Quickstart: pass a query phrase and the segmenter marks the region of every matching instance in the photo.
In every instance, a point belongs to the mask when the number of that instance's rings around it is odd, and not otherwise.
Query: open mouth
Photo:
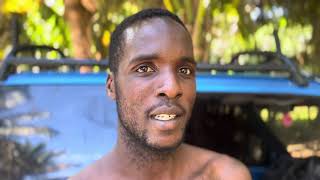
[[[167,121],[172,120],[178,115],[174,114],[158,114],[154,116],[154,119],[161,121]]]
[[[149,117],[154,120],[164,122],[171,122],[178,121],[179,118],[185,114],[185,110],[181,107],[174,105],[175,106],[171,105],[172,106],[159,106],[155,108],[149,113]]]

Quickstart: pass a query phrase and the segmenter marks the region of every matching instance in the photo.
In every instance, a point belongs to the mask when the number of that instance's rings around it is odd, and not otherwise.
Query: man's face
[[[115,93],[114,95],[117,103],[120,126],[126,132],[126,136],[131,136],[145,146],[154,149],[161,150],[173,150],[181,144],[183,137],[186,125],[190,117],[195,99],[195,66],[192,43],[190,36],[182,26],[170,19],[153,18],[127,29],[125,33],[124,52],[120,62],[117,75],[113,77]]]

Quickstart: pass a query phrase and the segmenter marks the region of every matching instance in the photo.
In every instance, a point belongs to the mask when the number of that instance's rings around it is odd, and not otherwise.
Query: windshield
[[[111,150],[116,141],[117,116],[115,103],[105,95],[105,87],[102,85],[61,85],[57,86],[51,85],[44,85],[32,86],[18,86],[0,87],[0,176],[8,179],[63,178],[78,172],[82,168]]]
[[[320,142],[319,138],[320,136],[320,118],[319,105],[311,104],[298,104],[296,105],[291,105],[286,108],[282,108],[274,106],[266,106],[260,109],[260,114],[261,118],[265,123],[279,139],[286,147],[291,156],[295,158],[306,158],[312,156],[320,156]]]
[[[250,167],[255,166],[269,166],[275,162],[278,157],[289,154],[293,157],[305,158],[311,156],[320,156],[319,127],[320,122],[319,99],[314,97],[274,95],[234,94],[205,94],[198,97],[194,109],[186,136],[186,141],[191,144],[233,156]]]

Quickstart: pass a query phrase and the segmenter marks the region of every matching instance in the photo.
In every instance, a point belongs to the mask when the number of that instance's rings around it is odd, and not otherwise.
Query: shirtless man
[[[196,64],[194,60],[192,41],[189,33],[184,25],[178,17],[168,11],[160,9],[148,9],[131,16],[123,21],[112,34],[110,48],[110,73],[107,80],[107,94],[116,101],[119,121],[117,144],[111,152],[72,178],[74,180],[120,180],[124,179],[137,180],[191,180],[195,179],[212,180],[251,180],[248,169],[240,162],[228,156],[182,143],[186,126],[191,114],[196,95],[196,87],[195,78]]]

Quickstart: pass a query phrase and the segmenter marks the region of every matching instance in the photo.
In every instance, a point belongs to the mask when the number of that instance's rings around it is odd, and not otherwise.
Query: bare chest
[[[194,168],[190,169],[187,171],[182,172],[174,177],[171,178],[155,175],[151,178],[149,177],[145,179],[152,180],[220,180],[219,178],[215,178],[213,173],[212,175],[211,171],[206,167],[197,167],[199,168]],[[130,175],[130,176],[122,174],[115,173],[111,173],[111,174],[98,177],[95,178],[98,180],[140,180],[144,179],[142,174],[138,177]]]

